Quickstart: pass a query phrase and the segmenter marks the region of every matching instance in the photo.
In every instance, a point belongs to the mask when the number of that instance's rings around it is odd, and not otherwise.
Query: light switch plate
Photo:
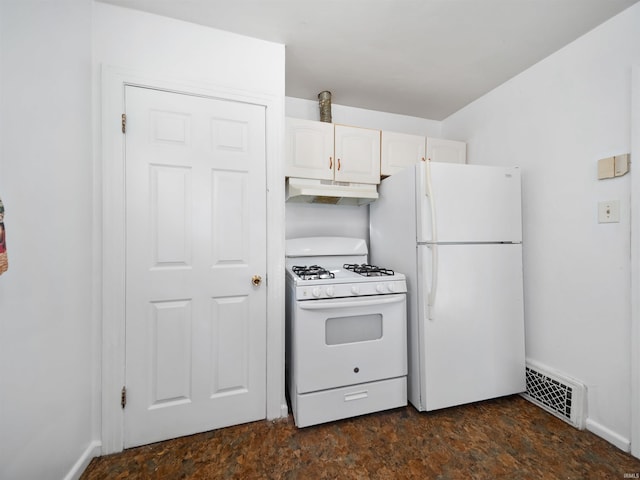
[[[620,219],[620,204],[619,200],[613,200],[609,201],[602,201],[598,203],[598,223],[619,223]]]

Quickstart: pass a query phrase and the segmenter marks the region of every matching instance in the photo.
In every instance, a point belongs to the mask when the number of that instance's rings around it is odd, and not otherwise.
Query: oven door
[[[402,376],[407,374],[406,327],[406,294],[393,294],[375,296],[305,301],[297,301],[292,311],[292,340],[295,383],[298,394]]]

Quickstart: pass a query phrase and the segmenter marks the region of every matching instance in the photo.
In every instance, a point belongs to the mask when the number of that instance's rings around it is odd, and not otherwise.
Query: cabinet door
[[[456,163],[462,164],[466,163],[466,143],[464,142],[428,137],[426,143],[426,154],[428,159],[435,162]]]
[[[336,160],[335,171],[335,181],[375,184],[380,183],[380,131],[376,130],[340,125],[335,125],[335,156]]]
[[[405,168],[425,159],[425,137],[421,136],[390,132],[383,131],[381,135],[381,175],[385,176],[394,174]]]
[[[333,180],[333,174],[334,158],[333,154],[334,144],[334,125],[330,123],[291,118],[286,118],[285,123],[286,152],[285,175],[289,177],[295,177]]]

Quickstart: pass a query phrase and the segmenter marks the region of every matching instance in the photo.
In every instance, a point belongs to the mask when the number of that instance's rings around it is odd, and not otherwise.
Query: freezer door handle
[[[426,173],[426,194],[429,199],[429,203],[431,212],[431,232],[432,236],[431,240],[434,244],[430,245],[432,260],[431,271],[431,287],[427,296],[427,307],[424,311],[428,311],[428,319],[432,320],[432,313],[436,298],[438,279],[438,256],[437,237],[435,200],[433,193],[431,174],[431,162],[430,158],[425,167]]]
[[[429,205],[431,216],[431,236],[430,243],[438,243],[437,232],[436,211],[434,194],[432,184],[431,163],[430,159],[426,162],[425,169],[425,194],[429,200]]]

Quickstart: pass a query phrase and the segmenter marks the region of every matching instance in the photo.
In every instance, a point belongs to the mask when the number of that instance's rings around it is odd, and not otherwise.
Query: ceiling
[[[106,3],[137,9],[286,45],[286,96],[317,100],[317,94],[324,90],[332,91],[332,103],[437,120],[441,120],[640,0],[100,0]]]

